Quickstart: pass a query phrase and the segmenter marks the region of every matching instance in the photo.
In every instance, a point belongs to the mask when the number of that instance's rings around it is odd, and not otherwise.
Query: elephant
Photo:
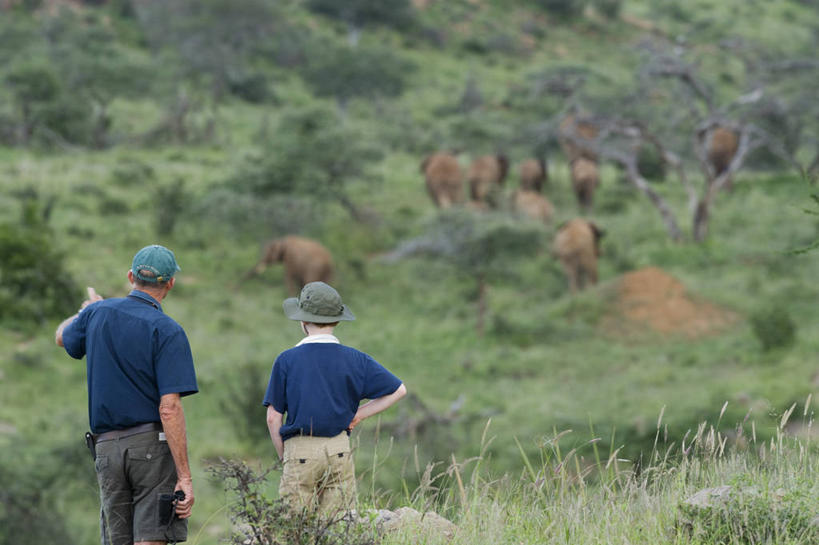
[[[552,249],[553,253],[561,263],[568,278],[570,291],[574,293],[579,289],[583,289],[587,283],[596,284],[598,279],[597,266],[597,261],[600,254],[600,240],[606,234],[593,223],[581,218],[574,218],[559,228],[554,240]]]
[[[583,209],[588,210],[592,205],[593,197],[595,190],[599,184],[599,170],[596,162],[582,157],[577,157],[571,164],[571,170],[572,186],[577,198],[578,202]]]
[[[550,201],[538,192],[529,190],[519,189],[514,192],[512,196],[512,209],[517,212],[532,219],[540,221],[546,224],[550,223],[554,212],[554,208]]]
[[[558,132],[558,138],[561,148],[566,155],[571,164],[575,159],[582,157],[589,160],[596,161],[597,157],[591,147],[599,133],[598,129],[590,120],[570,114],[565,117],[559,125]]]
[[[443,209],[449,208],[463,201],[463,177],[462,170],[456,157],[448,153],[439,152],[426,157],[421,164],[421,171],[425,176],[426,186],[430,196],[437,207]]]
[[[708,133],[703,135],[707,149],[707,160],[713,169],[716,176],[719,176],[727,170],[738,149],[738,135],[736,131],[724,126],[717,126]],[[732,189],[733,181],[729,178],[725,184],[725,188],[729,190]]]
[[[474,159],[469,168],[468,175],[471,197],[473,201],[487,202],[490,206],[494,207],[498,204],[497,193],[502,186],[508,173],[509,163],[508,158],[502,154],[490,155],[480,156]]]
[[[313,281],[332,282],[334,275],[333,259],[330,253],[323,245],[311,239],[294,235],[288,235],[268,242],[263,249],[261,258],[254,268],[246,274],[245,279],[260,274],[270,265],[283,262],[285,271],[285,280],[288,292],[293,296],[305,285]]]
[[[519,167],[520,187],[523,190],[540,192],[545,184],[548,180],[548,171],[546,162],[542,159],[527,159],[521,163]]]

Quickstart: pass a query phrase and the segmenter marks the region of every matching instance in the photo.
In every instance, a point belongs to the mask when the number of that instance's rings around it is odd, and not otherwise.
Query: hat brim
[[[299,307],[298,298],[287,298],[282,304],[284,313],[288,319],[316,323],[332,323],[340,321],[351,321],[355,320],[355,316],[346,305],[342,305],[342,314],[335,316],[327,316],[310,313],[305,311]]]

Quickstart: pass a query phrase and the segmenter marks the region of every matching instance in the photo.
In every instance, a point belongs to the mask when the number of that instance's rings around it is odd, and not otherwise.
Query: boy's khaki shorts
[[[187,520],[174,518],[170,526],[160,525],[159,498],[161,494],[173,494],[177,479],[175,465],[166,440],[159,441],[159,432],[152,431],[96,443],[95,463],[102,505],[102,542],[107,545],[131,545],[136,541],[185,541],[187,533]]]
[[[357,498],[354,467],[348,434],[344,432],[332,438],[303,436],[291,437],[284,442],[284,467],[279,490],[280,496],[297,508],[317,509],[324,516],[332,516],[355,508]]]

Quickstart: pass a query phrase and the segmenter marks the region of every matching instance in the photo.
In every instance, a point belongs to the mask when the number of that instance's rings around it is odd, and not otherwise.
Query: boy
[[[284,313],[290,319],[300,321],[305,338],[294,347],[281,353],[276,359],[263,403],[267,408],[267,423],[273,444],[284,466],[280,484],[280,496],[294,504],[330,515],[353,508],[356,501],[356,484],[349,437],[350,431],[363,420],[387,409],[407,393],[401,381],[367,354],[341,344],[332,333],[340,321],[351,321],[355,318],[336,290],[321,281],[305,285],[298,298],[289,298],[283,302]],[[363,398],[371,401],[359,406]]]

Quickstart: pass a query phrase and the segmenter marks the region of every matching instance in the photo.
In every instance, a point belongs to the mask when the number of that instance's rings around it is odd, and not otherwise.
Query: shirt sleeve
[[[88,308],[81,310],[75,319],[63,329],[62,337],[63,345],[66,351],[72,358],[81,359],[86,355],[86,327],[91,310]]]
[[[287,413],[286,382],[286,376],[285,365],[280,356],[275,362],[271,371],[271,375],[265,396],[263,402],[264,406],[272,406],[278,412],[282,414]]]
[[[402,383],[402,381],[371,357],[365,354],[366,375],[364,387],[362,394],[362,399],[374,399],[388,395],[396,391]]]
[[[160,335],[160,341],[154,365],[157,379],[157,383],[160,396],[172,393],[178,393],[182,396],[193,394],[198,391],[192,355],[188,339],[183,329],[179,327],[167,336]]]

